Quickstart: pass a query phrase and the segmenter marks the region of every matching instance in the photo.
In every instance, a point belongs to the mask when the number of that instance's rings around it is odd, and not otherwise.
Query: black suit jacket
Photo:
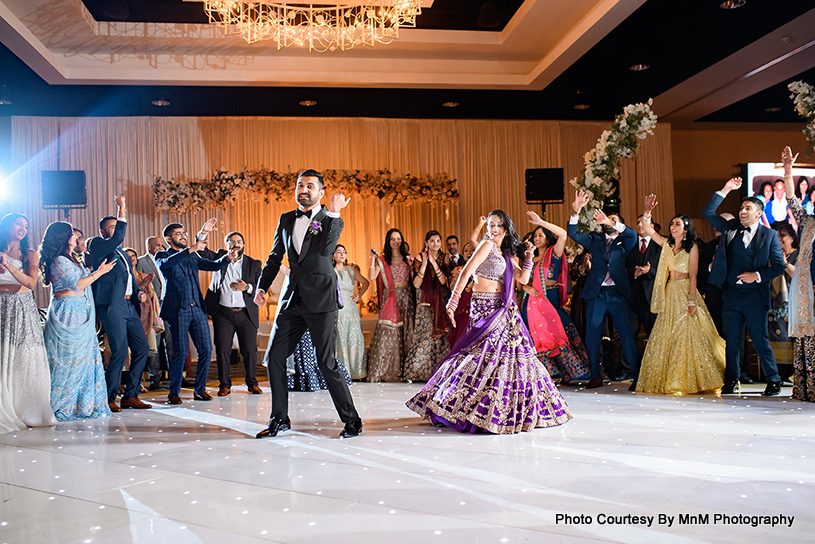
[[[627,270],[631,287],[631,300],[632,306],[636,307],[640,304],[645,304],[646,308],[650,308],[652,298],[652,294],[658,266],[661,254],[662,247],[652,239],[648,242],[645,253],[640,253],[640,242],[638,237],[636,246],[629,252],[626,263]],[[636,266],[644,266],[650,262],[650,271],[635,278],[634,273]]]
[[[290,272],[282,286],[279,305],[281,310],[285,310],[291,305],[295,292],[299,295],[302,305],[311,313],[321,313],[336,311],[339,307],[339,299],[337,285],[337,278],[332,265],[332,257],[344,224],[342,219],[328,216],[326,206],[321,206],[311,222],[319,223],[319,231],[312,235],[308,230],[304,238],[300,254],[293,247],[293,231],[296,215],[294,210],[281,215],[274,237],[273,247],[262,270],[258,288],[267,291],[279,271],[284,255],[288,257]]]
[[[137,284],[130,260],[126,253],[122,254],[117,251],[124,239],[127,227],[127,221],[117,221],[113,236],[107,239],[99,237],[93,237],[87,241],[89,263],[94,271],[104,262],[118,256],[115,266],[106,274],[100,276],[92,285],[95,305],[110,305],[124,300],[126,290],[129,270],[132,283],[132,295],[129,301],[140,314],[140,304],[138,300],[138,294],[140,290]]]
[[[244,302],[252,323],[255,327],[259,327],[259,307],[253,302],[254,294],[254,289],[257,285],[261,274],[261,262],[244,254],[242,258],[242,264],[241,279],[252,287],[251,294],[248,290],[242,292]],[[218,310],[220,303],[220,289],[213,291],[209,287],[205,296],[205,302],[208,315],[214,318]],[[222,249],[214,254],[209,250],[203,256],[212,260],[216,260],[227,254],[226,249]],[[221,271],[221,282],[223,278],[226,269]],[[211,258],[208,254],[212,254]]]

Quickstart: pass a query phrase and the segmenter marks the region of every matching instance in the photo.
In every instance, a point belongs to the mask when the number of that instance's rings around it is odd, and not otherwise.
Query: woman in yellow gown
[[[657,243],[663,247],[657,271],[652,298],[651,311],[657,314],[656,322],[647,343],[636,388],[637,392],[681,395],[715,391],[722,388],[725,368],[725,343],[718,333],[703,300],[696,287],[696,280],[699,255],[694,226],[687,216],[680,214],[671,220],[667,239],[654,231],[651,225],[651,211],[656,205],[656,196],[646,196],[643,220],[646,233]]]

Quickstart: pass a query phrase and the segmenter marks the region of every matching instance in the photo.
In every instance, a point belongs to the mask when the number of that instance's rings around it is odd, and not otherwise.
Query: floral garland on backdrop
[[[160,176],[154,178],[152,189],[156,209],[161,212],[180,213],[205,209],[234,202],[239,191],[244,191],[256,198],[262,198],[266,204],[272,199],[286,201],[291,199],[299,173],[289,171],[284,173],[266,169],[252,170],[245,168],[239,172],[230,172],[222,167],[208,178],[200,179],[181,177],[164,180]],[[326,170],[322,172],[327,190],[365,196],[372,196],[381,200],[386,200],[391,204],[410,204],[415,202],[436,203],[447,203],[456,201],[459,197],[455,179],[451,179],[447,172],[424,176],[414,176],[409,174],[397,175],[384,168],[377,171],[343,170]]]
[[[587,191],[591,197],[579,216],[578,229],[586,233],[601,230],[593,221],[594,211],[603,207],[604,200],[612,194],[613,187],[612,180],[618,176],[621,158],[632,158],[636,156],[640,139],[652,134],[658,118],[651,109],[652,99],[645,103],[632,104],[625,107],[623,112],[614,119],[610,129],[603,132],[595,147],[584,155],[584,168],[580,175],[569,182],[577,189]]]
[[[794,100],[795,110],[800,116],[807,120],[807,124],[803,130],[809,144],[806,156],[809,156],[815,148],[815,89],[810,85],[802,81],[796,81],[789,84],[788,88],[792,93],[790,97]]]

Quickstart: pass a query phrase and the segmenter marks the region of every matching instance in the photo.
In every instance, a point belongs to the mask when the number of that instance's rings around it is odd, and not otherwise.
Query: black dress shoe
[[[637,382],[635,379],[630,385],[628,389],[628,391],[635,392],[636,390]]]
[[[597,379],[592,379],[585,385],[585,389],[592,389],[597,388],[603,385],[603,380],[600,378],[595,378]]]
[[[769,382],[766,387],[762,395],[765,396],[776,396],[780,394],[781,386],[781,382]]]
[[[755,383],[753,379],[748,375],[746,373],[742,373],[739,380],[741,384],[753,384]]]
[[[362,424],[361,419],[354,419],[345,423],[344,429],[341,432],[339,436],[341,438],[346,438],[355,437],[361,434]]]
[[[733,382],[729,382],[725,383],[721,390],[721,394],[726,395],[737,394],[738,386],[739,385],[737,381]]]
[[[270,420],[267,428],[256,434],[256,439],[276,437],[281,432],[286,431],[291,429],[291,423],[289,417],[283,419],[275,417]]]

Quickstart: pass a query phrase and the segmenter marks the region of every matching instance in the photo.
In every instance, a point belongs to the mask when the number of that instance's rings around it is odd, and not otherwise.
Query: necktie
[[[610,258],[610,253],[612,245],[614,239],[610,237],[606,239],[606,250],[607,258]]]
[[[640,253],[643,254],[646,252],[646,248],[647,244],[646,239],[642,238],[641,243]]]
[[[299,217],[305,216],[309,219],[311,219],[311,210],[307,211],[302,211],[304,210],[297,209],[296,212],[296,219],[301,218]]]

